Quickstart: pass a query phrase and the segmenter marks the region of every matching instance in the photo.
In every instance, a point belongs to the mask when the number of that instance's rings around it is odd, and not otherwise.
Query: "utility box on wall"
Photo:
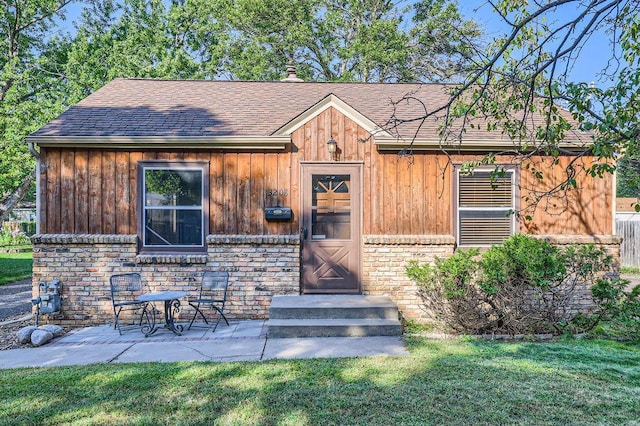
[[[290,207],[265,207],[265,219],[268,221],[290,221],[292,218],[292,211]]]

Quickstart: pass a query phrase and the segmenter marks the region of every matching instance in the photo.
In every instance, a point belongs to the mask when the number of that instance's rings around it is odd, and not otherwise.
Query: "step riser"
[[[273,319],[365,319],[398,319],[398,310],[393,308],[335,308],[303,308],[290,307],[286,308],[271,308],[269,317]]]
[[[387,297],[322,295],[311,296],[274,296],[270,308],[268,328],[269,338],[342,337],[398,336],[402,334],[402,330],[396,305]]]
[[[283,326],[269,327],[269,337],[276,338],[335,337],[363,337],[386,336],[399,336],[402,332],[401,326],[399,325],[377,326],[324,326],[320,327],[316,326]]]

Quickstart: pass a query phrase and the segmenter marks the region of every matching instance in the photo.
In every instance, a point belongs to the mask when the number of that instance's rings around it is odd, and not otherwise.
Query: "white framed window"
[[[457,168],[455,179],[456,184],[455,199],[456,233],[458,246],[465,246],[480,247],[500,244],[507,238],[515,233],[516,227],[516,217],[514,213],[517,207],[517,187],[515,183],[516,173],[514,169],[505,168],[501,173],[497,173],[492,169],[476,169],[470,173],[466,173]]]
[[[206,250],[206,236],[208,232],[208,163],[200,162],[186,162],[148,161],[139,163],[138,168],[139,208],[138,231],[141,252],[201,252]]]

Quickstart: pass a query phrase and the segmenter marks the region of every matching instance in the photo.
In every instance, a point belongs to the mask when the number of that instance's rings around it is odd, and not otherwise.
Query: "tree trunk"
[[[23,198],[31,188],[35,180],[35,170],[25,177],[19,187],[12,193],[0,202],[0,225],[13,209]]]

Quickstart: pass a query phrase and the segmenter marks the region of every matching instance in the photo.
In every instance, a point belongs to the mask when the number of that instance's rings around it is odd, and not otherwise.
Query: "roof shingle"
[[[286,82],[156,80],[150,79],[115,79],[68,110],[32,134],[37,137],[120,137],[172,137],[269,136],[326,97],[333,94],[383,129],[394,113],[393,103],[410,94],[420,101],[402,101],[396,108],[396,116],[405,119],[416,118],[447,103],[450,86],[439,84],[398,84]],[[398,128],[398,134],[403,137],[438,138],[438,122],[436,117],[430,117],[418,130],[418,122],[405,123]],[[499,132],[468,129],[464,138],[491,140],[504,140],[504,136]]]

